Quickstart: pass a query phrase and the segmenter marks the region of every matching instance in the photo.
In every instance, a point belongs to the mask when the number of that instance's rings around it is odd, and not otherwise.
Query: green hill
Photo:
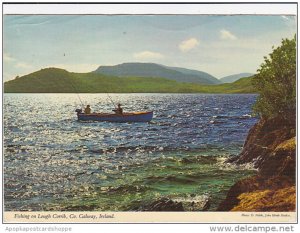
[[[121,77],[161,77],[179,82],[193,83],[208,84],[217,84],[222,83],[221,81],[209,74],[205,72],[175,67],[170,67],[158,64],[152,63],[124,63],[119,65],[109,66],[100,66],[94,73],[116,76]]]
[[[224,77],[219,80],[224,83],[231,83],[236,81],[242,78],[249,77],[253,76],[255,74],[251,73],[241,73],[237,74],[231,75]]]
[[[4,83],[4,93],[76,93],[74,92],[82,93],[165,93],[253,93],[254,90],[251,84],[251,78],[241,79],[233,83],[222,84],[218,85],[204,85],[192,83],[184,83],[164,78],[148,77],[130,77],[124,78],[94,73],[73,73],[62,69],[52,68],[47,68],[15,79]]]

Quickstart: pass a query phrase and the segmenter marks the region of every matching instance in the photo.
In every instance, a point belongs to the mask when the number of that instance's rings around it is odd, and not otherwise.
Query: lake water
[[[257,95],[163,94],[109,94],[116,103],[122,103],[124,111],[154,110],[154,117],[151,123],[134,123],[78,122],[75,109],[81,106],[76,94],[4,94],[4,186],[5,210],[29,210],[33,211],[46,210],[74,210],[129,211],[163,197],[185,200],[208,198],[212,201],[210,210],[214,211],[232,184],[237,180],[256,172],[249,166],[235,166],[224,163],[225,159],[239,154],[249,130],[258,119],[250,116],[252,107]],[[107,94],[80,94],[81,100],[86,104],[90,104],[93,111],[111,112],[113,107]]]

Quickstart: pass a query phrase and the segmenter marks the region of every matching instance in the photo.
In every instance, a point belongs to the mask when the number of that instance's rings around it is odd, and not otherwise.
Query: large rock
[[[239,164],[252,162],[258,169],[258,175],[243,179],[235,183],[228,192],[225,200],[219,205],[218,210],[223,211],[291,211],[295,210],[296,199],[295,196],[295,188],[296,170],[296,150],[295,127],[295,119],[284,119],[279,117],[267,120],[262,119],[255,125],[250,130],[243,149],[239,157],[230,161]],[[285,195],[289,200],[283,201]]]
[[[295,125],[296,121],[292,119],[286,119],[279,117],[268,119],[262,119],[251,128],[249,132],[242,151],[239,157],[237,157],[235,162],[239,164],[254,162],[255,166],[258,168],[276,148],[279,145],[283,142],[290,139],[295,136]]]
[[[249,193],[245,193],[241,194],[238,198],[240,200],[238,205],[233,208],[232,211],[256,211],[263,212],[267,211],[278,212],[282,212],[295,211],[296,190],[295,186],[291,186],[285,188],[273,190],[265,189],[267,190],[260,190]]]
[[[228,192],[226,197],[224,201],[220,203],[220,204],[217,210],[220,211],[228,211],[232,210],[237,206],[238,206],[241,200],[239,197],[243,194],[245,194],[246,195],[256,191],[273,190],[277,190],[293,186],[294,182],[289,179],[288,177],[282,176],[275,176],[269,179],[263,176],[257,175],[240,180],[233,185]]]
[[[166,198],[162,198],[153,202],[148,205],[141,207],[140,211],[184,211],[184,209],[182,203],[173,201],[170,199]]]
[[[205,195],[200,195],[202,196],[195,196],[180,198],[171,199],[167,198],[163,198],[156,200],[151,203],[147,205],[145,205],[139,208],[138,211],[207,211],[210,207],[210,199],[209,197]]]
[[[278,176],[286,176],[290,178],[291,180],[295,181],[296,175],[295,176],[296,168],[296,138],[294,137],[290,139],[283,142],[276,147],[274,151],[267,156],[268,157],[264,159],[260,165],[259,172],[261,175],[269,177]]]

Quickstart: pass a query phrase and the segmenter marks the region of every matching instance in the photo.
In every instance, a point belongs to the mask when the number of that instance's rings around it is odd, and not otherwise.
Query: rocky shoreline
[[[251,128],[240,156],[231,159],[226,162],[240,164],[252,162],[258,170],[258,174],[238,181],[230,188],[224,201],[218,207],[217,211],[295,211],[296,205],[296,188],[295,184],[296,176],[296,123],[295,118],[288,119],[280,117],[269,119],[262,119]]]
[[[295,211],[296,207],[296,132],[296,122],[294,118],[289,119],[278,117],[270,119],[262,119],[251,128],[248,135],[242,151],[240,155],[232,157],[224,162],[239,165],[252,163],[258,171],[257,174],[237,181],[229,190],[225,199],[218,206],[217,211],[258,211],[262,212],[267,211],[278,212]],[[209,211],[211,202],[210,198],[199,198],[191,197],[185,200],[178,200],[167,198],[163,198],[156,200],[151,203],[139,207],[134,211]]]

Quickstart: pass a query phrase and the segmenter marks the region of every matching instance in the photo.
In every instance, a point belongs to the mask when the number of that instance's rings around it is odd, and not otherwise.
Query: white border
[[[291,4],[285,3],[266,3],[262,4],[252,3],[243,4],[225,3],[203,4],[200,3],[196,4],[104,4],[100,3],[84,4],[13,4],[3,4],[3,14],[169,14],[201,14],[218,15],[237,14],[241,15],[250,14],[256,14],[263,15],[267,14],[276,15],[297,15],[297,6],[296,2]]]
[[[167,5],[157,4],[145,5],[131,4],[120,4],[116,5],[112,4],[103,5],[82,5],[84,4],[77,5],[61,4],[57,5],[45,4],[34,4],[26,5],[16,4],[12,5],[6,4],[2,5],[3,14],[222,14],[237,14],[241,15],[246,14],[255,14],[274,15],[278,14],[291,15],[297,15],[297,0],[294,4],[235,4],[222,4],[214,5],[204,4],[194,5],[183,5],[177,4]],[[209,224],[179,224],[173,225],[169,224],[163,225],[165,224],[129,224],[125,225],[121,224],[61,224],[54,225],[42,224],[1,224],[0,228],[2,232],[7,232],[7,227],[30,226],[49,226],[70,227],[73,229],[72,233],[91,232],[142,232],[146,233],[161,232],[196,232],[211,233],[209,226],[217,226],[236,227],[236,224],[219,225]],[[253,224],[251,226],[262,226],[273,227],[286,226],[289,224]],[[293,224],[294,230],[297,231],[298,225]],[[1,20],[0,26],[2,33],[2,18]],[[0,218],[2,221],[2,211],[0,211]],[[2,180],[2,173],[0,173],[0,180]],[[2,64],[0,68],[2,74]],[[0,97],[2,104],[2,94]],[[219,217],[216,213],[216,219]],[[242,224],[246,226],[251,224]],[[228,0],[229,3],[234,1]],[[19,0],[11,0],[16,2]],[[2,117],[2,113],[0,113],[1,119]],[[45,0],[49,2],[52,0]],[[122,0],[115,0],[119,2]]]

